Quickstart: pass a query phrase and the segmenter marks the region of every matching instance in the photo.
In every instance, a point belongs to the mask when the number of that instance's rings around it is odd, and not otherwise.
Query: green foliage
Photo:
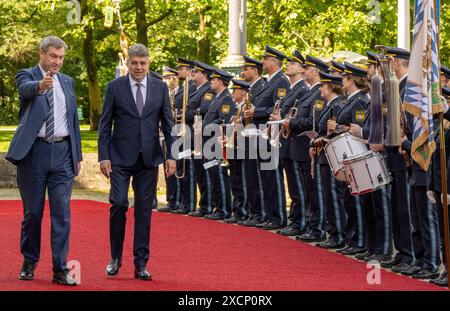
[[[61,36],[69,45],[63,71],[76,78],[76,89],[79,105],[84,107],[84,111],[89,111],[86,64],[82,50],[82,45],[85,38],[84,26],[90,24],[94,30],[94,42],[100,88],[103,92],[106,83],[114,77],[120,49],[117,16],[114,17],[114,25],[110,28],[104,27],[103,10],[112,0],[86,0],[87,10],[80,24],[71,24],[66,21],[70,10],[69,1],[57,0],[24,0],[20,1],[0,0],[0,97],[1,101],[0,124],[8,124],[16,121],[11,116],[18,111],[12,103],[18,103],[14,82],[14,76],[18,69],[36,65],[38,58],[38,43],[43,36],[51,34]],[[264,45],[269,44],[288,54],[295,48],[306,54],[329,57],[336,51],[347,50],[364,54],[366,50],[373,50],[376,44],[396,45],[397,1],[380,0],[380,23],[371,24],[371,0],[327,0],[305,1],[279,0],[247,0],[247,20],[248,54],[257,58],[263,53]],[[148,24],[169,12],[166,17],[148,27],[148,44],[151,51],[152,70],[161,71],[163,65],[175,66],[177,56],[198,59],[199,42],[209,42],[209,60],[212,65],[220,65],[227,55],[228,37],[228,1],[218,0],[146,0],[146,17]],[[441,0],[441,62],[450,65],[450,2]],[[123,26],[130,44],[135,43],[137,37],[135,19],[135,0],[123,0],[121,4]],[[204,28],[199,27],[204,21]]]

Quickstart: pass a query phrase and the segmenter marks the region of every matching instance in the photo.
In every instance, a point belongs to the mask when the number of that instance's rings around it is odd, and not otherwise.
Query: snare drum
[[[392,178],[384,158],[381,153],[376,153],[369,151],[363,154],[349,158],[343,161],[343,169],[352,195],[360,195],[378,190],[391,182]]]
[[[335,137],[331,140],[325,146],[325,151],[328,162],[333,173],[337,180],[344,182],[346,181],[344,173],[342,169],[343,165],[343,160],[359,155],[366,153],[368,151],[368,147],[363,140],[348,133],[344,133]]]

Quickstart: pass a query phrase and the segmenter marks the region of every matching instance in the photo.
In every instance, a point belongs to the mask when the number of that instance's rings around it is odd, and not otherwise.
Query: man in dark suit
[[[135,278],[142,280],[151,280],[151,275],[146,268],[146,264],[149,259],[149,250],[152,202],[155,198],[158,174],[158,167],[163,161],[163,156],[159,140],[159,126],[160,122],[169,151],[174,141],[171,132],[173,121],[170,106],[168,90],[164,82],[148,76],[149,58],[148,50],[143,44],[136,44],[129,48],[129,56],[127,61],[129,74],[112,81],[107,85],[99,128],[99,136],[98,141],[100,169],[105,176],[110,179],[111,185],[109,199],[112,205],[110,209],[110,235],[111,259],[106,268],[106,274],[112,276],[117,274],[121,265],[126,221],[126,214],[128,207],[128,191],[131,177],[133,177],[132,185],[135,197],[134,208],[134,242],[133,249],[135,272]],[[166,170],[168,176],[174,175],[176,166],[171,153],[167,153]]]
[[[47,188],[49,197],[52,229],[51,233],[53,272],[53,282],[65,285],[76,285],[76,281],[69,276],[66,262],[69,245],[70,223],[70,200],[74,176],[78,174],[82,157],[80,137],[73,78],[60,73],[67,46],[59,37],[49,36],[42,40],[39,51],[40,59],[39,64],[33,68],[20,70],[15,77],[20,99],[19,125],[12,139],[6,158],[17,166],[17,179],[22,199],[24,211],[21,234],[21,250],[24,260],[19,276],[21,280],[34,280],[34,271],[40,258],[41,225]]]

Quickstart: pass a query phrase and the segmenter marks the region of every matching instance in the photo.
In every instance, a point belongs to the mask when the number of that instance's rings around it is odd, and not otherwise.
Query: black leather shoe
[[[261,229],[268,230],[274,230],[279,229],[284,227],[279,224],[276,224],[271,222],[267,222],[269,223],[266,223],[260,227]]]
[[[37,263],[30,263],[26,261],[24,261],[19,274],[19,279],[22,280],[34,280],[34,271],[37,265]]]
[[[171,212],[172,210],[176,210],[174,209],[176,208],[170,205],[166,205],[166,206],[159,208],[157,208],[157,211],[160,212]]]
[[[231,224],[238,223],[239,220],[234,217],[229,217],[231,218],[225,219],[223,221],[224,223]]]
[[[265,226],[271,222],[267,220],[266,221],[258,223],[256,226],[258,228],[263,228],[261,227]]]
[[[372,261],[376,261],[380,263],[383,261],[387,261],[392,259],[392,256],[390,255],[374,254],[370,256],[369,256],[364,259],[364,261],[368,262]]]
[[[281,235],[288,236],[295,236],[304,234],[306,232],[303,230],[298,229],[300,228],[296,228],[288,226],[288,227],[281,229],[277,230],[277,233]]]
[[[203,217],[207,214],[205,214],[200,211],[194,211],[196,212],[191,212],[187,215],[194,217]]]
[[[106,267],[106,269],[105,271],[108,276],[113,276],[117,274],[122,264],[121,261],[121,259],[117,258],[119,259],[111,259]]]
[[[442,273],[440,277],[435,279],[430,280],[430,283],[436,285],[444,287],[448,287],[448,275],[445,271],[444,273]]]
[[[331,240],[327,240],[329,241],[322,242],[315,245],[315,246],[326,249],[337,249],[345,247],[345,243],[344,242],[338,243],[337,241]]]
[[[355,255],[355,258],[359,260],[364,260],[368,257],[373,255],[375,253],[372,251],[366,251],[366,252]]]
[[[347,249],[346,250],[341,252],[341,254],[345,255],[354,256],[352,255],[360,254],[366,252],[366,250],[365,248],[357,247],[351,247]]]
[[[257,225],[263,223],[255,219],[253,219],[251,220],[239,221],[238,224],[239,225],[250,227],[256,227]]]
[[[297,240],[308,243],[322,242],[326,240],[325,236],[321,237],[317,237],[311,234],[307,233],[300,236],[296,236],[296,240]]]
[[[409,270],[412,266],[410,264],[404,263],[400,262],[402,263],[400,263],[396,265],[391,268],[391,271],[397,273],[402,273]]]
[[[152,276],[147,270],[144,266],[143,268],[136,268],[134,274],[136,275],[134,275],[136,279],[148,281],[152,280]]]
[[[406,270],[400,272],[401,274],[411,276],[417,273],[422,270],[422,267],[416,266],[410,266],[410,268]],[[391,270],[395,272],[397,272],[393,270],[395,269]]]
[[[224,216],[218,213],[212,213],[214,214],[207,215],[204,217],[205,219],[214,220],[223,220],[225,219]]]
[[[188,210],[182,209],[178,209],[170,212],[173,212],[171,213],[178,214],[188,214],[189,212]]]
[[[425,269],[421,269],[423,270],[417,272],[412,275],[413,278],[418,279],[435,279],[439,277],[439,273],[437,272],[433,272],[429,270]]]
[[[399,264],[400,263],[400,259],[397,258],[393,258],[393,259],[385,261],[382,261],[380,264],[381,267],[384,268],[389,268],[389,269]]]
[[[342,253],[344,251],[345,251],[353,246],[348,245],[347,246],[343,247],[345,248],[339,249],[335,252]]]
[[[69,270],[67,269],[68,270],[58,272],[54,272],[53,275],[52,282],[55,283],[68,286],[76,286],[77,284],[76,280],[69,275]]]

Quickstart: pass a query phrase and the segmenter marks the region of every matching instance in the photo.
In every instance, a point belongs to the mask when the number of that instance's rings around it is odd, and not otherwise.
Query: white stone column
[[[410,4],[409,0],[398,0],[398,39],[397,43],[398,47],[403,48],[409,51],[411,47],[411,43],[410,36],[411,38],[410,19]]]
[[[243,63],[243,57],[246,53],[247,34],[246,27],[247,0],[229,0],[229,34],[228,55],[225,61],[222,65],[222,67],[230,71],[234,71],[239,70]]]

